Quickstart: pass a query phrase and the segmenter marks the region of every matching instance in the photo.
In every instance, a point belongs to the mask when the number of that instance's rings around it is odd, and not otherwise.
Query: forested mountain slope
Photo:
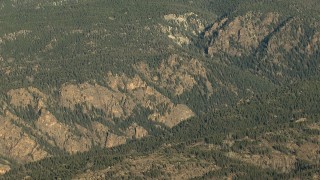
[[[319,6],[315,0],[301,1],[276,0],[272,1],[257,0],[237,1],[204,0],[196,1],[169,0],[159,1],[154,0],[118,1],[109,0],[21,1],[7,0],[0,3],[0,170],[4,175],[0,178],[9,179],[56,177],[80,179],[119,178],[165,178],[169,179],[204,178],[289,178],[316,179],[320,177],[319,166],[320,139],[319,118],[320,84],[319,73],[320,41]]]

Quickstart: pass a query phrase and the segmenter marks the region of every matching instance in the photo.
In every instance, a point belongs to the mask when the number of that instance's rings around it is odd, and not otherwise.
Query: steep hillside
[[[307,83],[297,84],[287,88],[282,88],[269,93],[258,95],[234,107],[205,114],[182,123],[172,129],[154,136],[150,136],[141,140],[132,141],[125,145],[110,149],[99,149],[69,156],[54,157],[22,166],[6,174],[5,178],[21,178],[30,176],[36,179],[40,177],[61,177],[78,179],[85,178],[137,178],[145,177],[150,179],[155,178],[190,178],[194,177],[201,178],[225,178],[229,177],[238,178],[278,178],[283,179],[298,178],[317,179],[319,175],[319,117],[319,80]],[[188,173],[187,169],[197,169],[197,173]],[[156,165],[151,165],[150,162],[157,162]],[[306,97],[314,97],[309,99]]]
[[[227,17],[217,22],[206,32],[204,36],[208,41],[206,49],[208,55],[212,57],[220,56],[225,63],[233,63],[239,66],[265,76],[272,80],[281,82],[285,80],[290,81],[297,79],[304,79],[318,74],[319,64],[319,26],[316,24],[309,24],[299,17],[292,17],[284,18],[276,12],[264,13],[249,12],[244,15],[235,17],[231,19]]]
[[[17,179],[27,178],[36,179],[46,177],[83,179],[116,178],[168,178],[172,179],[201,178],[300,178],[319,178],[319,137],[319,84],[320,31],[318,6],[315,0],[305,2],[280,0],[271,1],[259,0],[238,1],[204,0],[196,1],[166,0],[115,1],[111,0],[19,1],[7,0],[0,3],[0,174],[5,174],[2,178]]]

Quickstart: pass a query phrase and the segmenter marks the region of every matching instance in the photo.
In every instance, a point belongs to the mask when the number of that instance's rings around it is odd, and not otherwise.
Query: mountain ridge
[[[316,156],[319,150],[318,109],[320,37],[316,17],[310,17],[306,9],[299,16],[294,12],[286,13],[286,9],[271,11],[267,10],[280,3],[294,8],[285,0],[269,2],[263,1],[239,3],[235,1],[212,1],[186,2],[178,0],[161,2],[144,0],[131,2],[119,1],[64,1],[54,4],[42,4],[34,0],[20,4],[15,1],[5,1],[12,6],[3,5],[0,12],[3,16],[0,23],[5,27],[0,30],[0,90],[0,118],[2,125],[0,131],[0,169],[5,178],[43,177],[80,178],[119,178],[123,177],[150,178],[220,178],[271,177],[286,178],[301,177],[318,178],[319,160]],[[199,169],[199,174],[191,174],[180,169]],[[145,166],[150,162],[158,162],[160,166]],[[291,5],[302,3],[296,0]],[[140,169],[132,166],[139,163]],[[65,16],[70,18],[62,21]],[[257,11],[253,6],[259,6]]]

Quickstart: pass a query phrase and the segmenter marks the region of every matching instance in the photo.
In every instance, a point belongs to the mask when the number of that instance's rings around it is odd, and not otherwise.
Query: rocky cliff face
[[[242,16],[236,17],[233,19],[225,18],[213,24],[209,30],[205,32],[205,36],[212,39],[209,41],[208,52],[209,55],[214,56],[223,53],[233,56],[239,56],[237,57],[248,55],[252,53],[256,50],[267,35],[268,35],[275,29],[279,22],[279,15],[275,13],[271,13],[265,14],[250,12]]]
[[[302,71],[306,71],[311,64],[317,64],[316,58],[319,53],[319,34],[317,25],[307,24],[303,19],[296,17],[289,17],[285,18],[274,12],[267,13],[249,12],[243,15],[233,18],[225,18],[214,23],[205,33],[204,37],[208,39],[207,48],[207,54],[212,57],[222,57],[226,63],[235,63],[233,59],[239,59],[243,64],[247,63],[250,68],[254,70],[259,69],[259,74],[268,74],[273,77],[282,79],[286,75],[293,73],[297,74]]]
[[[118,74],[110,72],[106,73],[104,86],[94,82],[86,82],[82,84],[67,83],[61,86],[58,99],[49,94],[44,93],[34,87],[12,89],[7,92],[7,100],[3,100],[3,112],[7,113],[0,117],[2,124],[0,131],[1,150],[0,154],[22,163],[40,160],[56,153],[46,149],[55,148],[60,151],[72,154],[87,151],[96,146],[109,148],[123,144],[132,139],[141,139],[149,134],[148,129],[134,122],[126,127],[117,127],[117,123],[122,123],[136,116],[138,111],[147,110],[147,114],[142,115],[149,121],[171,128],[196,115],[186,104],[174,103],[170,98],[156,89],[168,90],[170,96],[177,96],[190,91],[193,87],[198,87],[212,94],[214,91],[208,78],[206,70],[199,60],[177,55],[172,55],[157,67],[153,68],[142,62],[136,64],[132,67],[138,72],[132,78],[124,74]],[[93,119],[82,122],[77,119],[68,119],[63,115],[64,111],[81,115],[72,118],[93,117]],[[97,111],[102,115],[99,121],[95,121],[93,111]],[[58,107],[59,111],[62,115],[57,112]]]
[[[36,161],[48,156],[50,154],[42,147],[41,147],[37,141],[37,137],[31,135],[22,128],[18,126],[15,122],[15,117],[7,117],[1,116],[0,119],[1,124],[0,131],[0,140],[1,146],[0,151],[0,155],[8,158],[13,159],[18,162],[23,163],[32,161]]]
[[[61,90],[61,101],[62,105],[72,109],[77,104],[85,104],[88,108],[92,107],[103,110],[103,111],[111,122],[113,118],[119,118],[126,119],[132,115],[134,109],[140,106],[151,111],[151,114],[148,116],[150,120],[162,123],[169,127],[172,127],[176,125],[180,122],[194,116],[193,112],[186,106],[181,104],[175,104],[168,98],[150,86],[137,75],[131,79],[124,74],[120,75],[109,73],[107,74],[106,80],[108,87],[104,87],[99,85],[82,84],[78,85],[72,85],[72,84],[63,86]],[[175,116],[177,112],[182,114],[184,116]]]
[[[142,62],[135,66],[135,69],[140,73],[150,82],[154,83],[159,87],[166,90],[171,92],[175,96],[181,95],[186,92],[191,91],[195,87],[201,88],[203,91],[207,91],[210,97],[214,91],[210,81],[208,79],[207,75],[207,71],[202,62],[198,60],[193,58],[189,59],[186,57],[175,55],[171,55],[167,60],[163,60],[159,66],[160,67],[152,68],[147,65],[147,64]],[[203,81],[197,81],[197,79],[201,79]],[[201,85],[200,83],[205,84]]]
[[[43,110],[41,113],[40,117],[34,122],[35,126],[38,130],[44,134],[46,134],[46,138],[51,145],[56,146],[65,151],[71,153],[81,152],[86,151],[90,149],[92,145],[90,140],[89,138],[84,136],[78,135],[77,135],[71,131],[73,130],[65,124],[58,121],[49,111]]]
[[[198,15],[192,12],[188,13],[182,14],[181,15],[173,14],[168,14],[163,17],[167,22],[166,26],[165,24],[159,24],[161,32],[166,34],[170,40],[171,40],[180,46],[188,45],[192,43],[192,38],[197,37],[203,30],[204,32],[206,22],[202,19],[198,17]]]

